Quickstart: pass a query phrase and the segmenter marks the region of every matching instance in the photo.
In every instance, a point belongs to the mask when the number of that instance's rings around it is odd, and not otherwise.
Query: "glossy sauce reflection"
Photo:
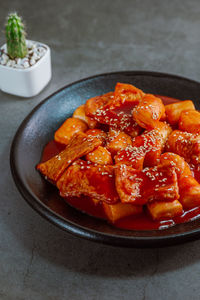
[[[126,217],[116,222],[115,226],[122,229],[131,230],[150,230],[165,229],[170,227],[174,225],[190,221],[196,219],[200,217],[200,207],[197,207],[183,213],[181,216],[171,219],[159,221],[153,221],[149,215],[145,212],[138,216],[134,216]],[[69,205],[74,207],[81,211],[86,213],[92,216],[105,219],[104,211],[101,204],[96,205],[91,202],[87,197],[75,197],[61,200],[61,199],[58,195],[59,192],[56,190],[57,196],[55,193],[51,194],[51,199],[49,199],[49,203],[47,205],[56,212],[64,216],[65,205],[65,200]],[[66,147],[54,141],[50,141],[44,148],[42,156],[41,161],[45,161],[56,155]],[[178,102],[179,100],[170,97],[155,95],[161,98],[164,104],[168,104]],[[200,167],[193,169],[194,176],[200,184]],[[124,107],[124,111],[129,111],[128,107]]]

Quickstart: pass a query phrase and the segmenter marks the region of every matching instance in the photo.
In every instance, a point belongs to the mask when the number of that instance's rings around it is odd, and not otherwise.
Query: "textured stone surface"
[[[0,27],[2,28],[4,19],[8,12],[15,10],[25,18],[27,24],[28,38],[46,43],[52,48],[53,77],[51,82],[40,95],[32,99],[22,99],[0,92],[0,157],[1,165],[0,188],[1,192],[0,203],[0,300],[79,299],[102,299],[132,299],[136,300],[173,299],[179,300],[188,299],[199,299],[200,289],[199,283],[200,273],[200,241],[169,248],[147,250],[114,248],[97,244],[77,238],[61,231],[43,219],[29,207],[19,194],[13,182],[9,168],[9,152],[12,139],[17,128],[26,115],[42,100],[56,90],[66,84],[94,74],[120,70],[150,70],[173,73],[200,80],[200,62],[199,58],[200,48],[200,1],[167,1],[99,0],[60,0],[56,1],[50,0],[12,0],[8,1],[0,0]],[[1,32],[0,44],[5,43]]]

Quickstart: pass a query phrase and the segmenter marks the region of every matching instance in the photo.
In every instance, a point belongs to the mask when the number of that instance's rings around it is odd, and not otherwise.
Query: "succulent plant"
[[[26,56],[28,49],[27,51],[26,39],[26,35],[25,31],[24,26],[21,19],[17,14],[18,13],[12,13],[8,15],[8,17],[6,27],[7,50],[8,55],[13,59],[16,58],[22,58]]]

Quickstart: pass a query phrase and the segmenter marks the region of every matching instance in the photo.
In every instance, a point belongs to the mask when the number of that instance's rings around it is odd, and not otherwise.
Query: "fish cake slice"
[[[113,166],[106,166],[89,164],[85,161],[81,160],[77,160],[66,170],[57,182],[57,186],[59,190],[62,197],[80,197],[81,195],[88,196],[97,200],[112,204],[119,201],[119,197],[115,188],[114,171]]]
[[[170,135],[166,143],[166,151],[171,152],[173,152],[181,156],[189,163],[191,163],[195,165],[199,163],[200,163],[200,135],[198,134],[194,134],[186,132],[183,132],[179,130],[174,130]]]
[[[102,140],[95,138],[89,139],[85,133],[79,132],[74,135],[69,143],[64,150],[57,155],[48,160],[48,161],[38,164],[36,168],[45,176],[47,177],[47,179],[54,183],[56,182],[68,166],[75,160],[85,155],[94,150],[94,149],[102,144]]]

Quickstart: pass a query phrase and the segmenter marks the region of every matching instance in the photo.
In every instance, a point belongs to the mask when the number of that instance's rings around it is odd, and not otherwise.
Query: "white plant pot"
[[[42,46],[44,46],[47,50],[43,56],[32,66],[25,69],[19,69],[2,65],[0,65],[0,89],[5,92],[11,94],[24,97],[31,97],[35,96],[41,92],[43,88],[47,85],[51,78],[52,73],[51,70],[51,61],[50,48],[46,45],[39,42],[33,42],[38,43]],[[6,50],[6,43],[0,48]]]

